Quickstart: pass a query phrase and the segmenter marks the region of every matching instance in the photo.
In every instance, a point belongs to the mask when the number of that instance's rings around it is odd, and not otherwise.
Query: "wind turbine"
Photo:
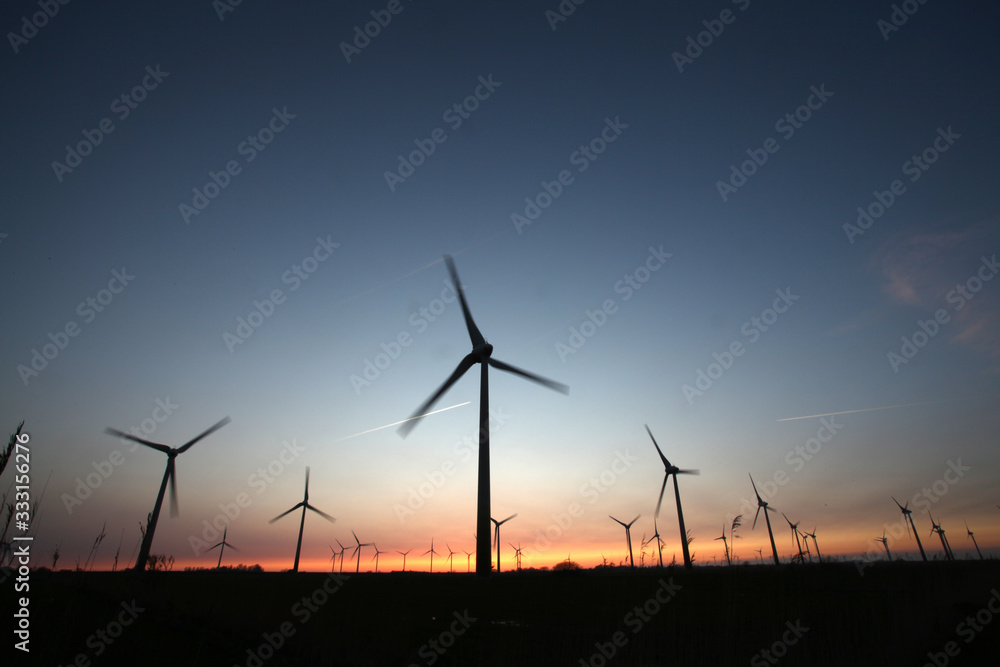
[[[302,501],[298,503],[288,510],[269,521],[272,524],[287,515],[301,507],[302,511],[295,558],[293,568],[293,572],[298,572],[302,540],[304,529],[304,522],[307,509],[312,510],[333,524],[336,519],[312,506],[308,501],[309,497],[308,491],[310,470],[307,466],[306,471],[304,496]]]
[[[352,534],[356,542],[356,546],[352,554],[352,558],[353,557],[357,556],[356,573],[359,572],[361,552],[364,546],[373,546],[373,543],[361,543],[356,534],[352,529]]]
[[[908,509],[908,502],[904,505],[900,505],[896,499],[892,497],[893,501],[896,503],[904,517],[904,524],[909,521],[907,528],[908,534],[912,526],[914,536],[917,542],[923,561],[928,561],[927,557],[920,540],[919,535],[912,518],[912,511]]]
[[[758,554],[760,563],[763,564],[762,553],[762,547],[755,550]]]
[[[715,538],[715,541],[721,540],[724,542],[725,554],[728,565],[731,566],[731,561],[728,548],[728,544],[725,532],[725,524],[723,527],[722,536]]]
[[[398,551],[396,552],[403,556],[403,562],[402,571],[406,572],[405,571],[405,567],[406,557],[411,550],[412,552],[412,547],[411,549],[404,552]]]
[[[786,520],[789,525],[792,532],[795,538],[798,550],[797,558],[801,561],[803,553],[802,548],[801,541],[799,537],[798,527],[799,523],[792,523],[784,513],[781,514]]]
[[[669,462],[660,449],[648,426],[644,425],[650,436],[664,466],[665,473],[655,513],[656,518],[659,514],[662,500],[668,478],[673,475],[674,488],[677,507],[682,548],[686,569],[691,569],[692,565],[689,552],[687,532],[685,528],[677,478],[677,474],[690,474],[699,475],[701,471],[693,469],[680,469]]]
[[[171,497],[171,516],[178,516],[176,493],[175,459],[178,455],[184,453],[199,441],[227,424],[232,420],[227,416],[202,433],[178,448],[173,448],[166,445],[145,440],[112,428],[106,428],[105,433],[130,440],[165,453],[168,457],[166,468],[161,483],[156,500],[145,531],[137,560],[134,569],[138,571],[143,571],[147,563],[168,479],[170,481]]]
[[[338,544],[341,548],[339,553],[340,561],[340,571],[342,574],[343,570],[344,554],[347,548],[343,544],[339,542],[339,539],[337,539]]]
[[[378,573],[379,555],[384,552],[378,550],[377,546],[373,541],[372,545],[375,550],[375,554],[373,558],[375,562],[375,568],[376,566],[375,572]]]
[[[449,546],[446,542],[446,546],[449,552],[448,560],[449,564],[449,572],[453,573],[453,557],[456,552],[450,549],[450,544]]]
[[[647,544],[655,539],[657,543],[659,556],[659,563],[661,569],[663,567],[662,556],[662,549],[663,541],[661,537],[658,532],[658,529],[655,517],[654,518],[654,533],[653,535],[646,544]]]
[[[632,521],[627,524],[610,515],[608,516],[625,528],[630,559],[630,564],[634,569],[634,561],[631,542],[630,531],[631,526],[637,521],[640,515],[637,515]]]
[[[497,572],[501,572],[500,559],[500,528],[504,523],[518,516],[516,513],[499,522],[491,517],[489,518],[495,525],[495,531],[494,536],[497,547]],[[477,543],[477,574],[479,574],[480,568],[478,545]]]
[[[984,558],[972,531],[969,528],[966,521],[967,533],[968,531],[968,536],[973,542],[976,548],[978,554],[981,560],[984,560]]]
[[[516,569],[521,571],[521,560],[522,550],[520,546],[516,547],[510,543],[509,544],[515,551]]]
[[[472,552],[464,550],[462,551],[467,554],[467,573],[472,571],[471,570],[471,558]]]
[[[780,565],[773,536],[773,533],[768,514],[769,511],[776,511],[769,507],[767,502],[762,499],[757,490],[755,484],[750,476],[751,481],[757,498],[758,506],[752,529],[754,529],[761,509],[765,510],[764,514],[769,534],[770,541],[772,548],[773,559],[776,565]]]
[[[816,538],[815,532],[816,528],[814,526],[814,531],[811,533],[802,533],[806,538],[811,537],[815,546],[817,550],[817,557],[820,563],[822,563],[821,555]]]
[[[947,542],[944,529],[938,524],[935,523],[929,510],[928,513],[932,523],[932,529],[931,534],[938,532],[947,560],[954,560],[954,557],[950,549],[949,543]]]
[[[236,547],[230,544],[226,540],[228,525],[224,529],[224,533],[222,539],[222,541],[211,547],[206,551],[209,551],[217,547],[220,547],[220,553],[217,568],[221,568],[221,562],[223,555],[225,547],[227,546],[234,550],[238,550]]]
[[[331,572],[336,572],[336,565],[338,556],[338,552],[331,546],[333,545],[328,545],[331,550],[332,556],[331,554],[331,559],[332,563]]]
[[[421,555],[426,555],[430,554],[431,557],[430,562],[430,572],[433,573],[433,556],[438,554],[434,549],[433,544],[433,537],[432,539],[431,548],[426,552]]]
[[[467,371],[476,363],[481,364],[477,520],[477,534],[482,534],[484,538],[477,538],[477,575],[489,576],[491,572],[490,523],[491,518],[490,491],[489,420],[488,366],[513,373],[559,392],[568,393],[568,387],[502,362],[492,357],[493,346],[485,340],[472,318],[451,256],[445,255],[444,259],[460,300],[465,321],[472,345],[472,351],[461,360],[453,373],[430,398],[415,411],[412,417],[400,427],[399,432],[404,438],[417,422],[446,391]]]
[[[883,531],[883,536],[880,538],[874,538],[878,541],[882,543],[886,551],[888,559],[891,563],[892,559],[891,554],[888,545],[888,541],[885,535],[885,531]]]

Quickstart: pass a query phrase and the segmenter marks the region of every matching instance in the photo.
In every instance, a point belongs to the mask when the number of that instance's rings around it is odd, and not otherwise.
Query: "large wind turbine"
[[[176,494],[175,458],[189,449],[199,441],[227,424],[232,420],[227,416],[202,433],[178,448],[174,448],[158,443],[154,443],[134,436],[112,428],[106,428],[106,433],[112,435],[139,443],[165,453],[168,457],[167,465],[161,483],[155,503],[146,528],[136,563],[134,567],[138,572],[144,570],[147,563],[155,530],[168,480],[170,481],[171,497],[171,515],[175,517],[178,513]]]
[[[626,524],[623,522],[610,515],[608,516],[625,528],[630,559],[630,564],[634,569],[634,561],[631,542],[630,531],[631,526],[637,521],[640,516],[639,514],[631,521]]]
[[[757,490],[755,484],[750,476],[757,500],[758,506],[753,525],[752,530],[754,529],[761,509],[765,510],[764,514],[769,534],[770,542],[772,549],[773,558],[776,565],[781,565],[778,557],[768,513],[770,511],[776,511],[769,507],[767,502],[762,499]]]
[[[912,526],[912,532],[917,542],[923,561],[928,561],[927,557],[920,540],[919,535],[912,518],[912,511],[908,509],[908,502],[904,505],[900,505],[896,499],[893,496],[892,498],[899,508],[904,518],[904,524],[909,521],[907,528],[908,532]]]
[[[976,540],[975,539],[973,532],[968,526],[967,521],[966,524],[968,536],[973,542],[976,548],[978,554],[981,560],[985,560],[983,556]]]
[[[470,313],[452,258],[446,254],[444,259],[459,297],[465,321],[472,345],[472,351],[462,359],[453,373],[444,383],[398,430],[404,438],[418,421],[445,392],[467,371],[476,363],[481,364],[479,439],[477,520],[477,535],[484,535],[477,539],[477,576],[489,576],[491,571],[490,521],[491,517],[490,496],[489,414],[488,366],[516,374],[562,393],[568,393],[568,387],[502,362],[492,357],[493,346],[487,342],[477,327]]]
[[[225,547],[227,546],[234,550],[238,550],[236,547],[230,544],[226,540],[228,525],[224,529],[224,533],[222,539],[222,541],[211,547],[206,551],[209,551],[215,548],[220,547],[220,553],[218,562],[217,569],[221,568],[221,563]]]
[[[497,572],[501,572],[500,561],[500,528],[503,524],[512,519],[517,517],[517,513],[516,513],[500,521],[495,520],[491,516],[490,520],[495,524],[494,540],[495,539],[497,547]],[[480,567],[479,566],[479,555],[477,551],[477,574],[479,574]]]
[[[647,424],[646,429],[651,438],[665,469],[665,474],[656,509],[655,516],[658,517],[666,484],[669,477],[673,475],[674,488],[677,507],[682,548],[686,569],[691,569],[692,565],[689,553],[688,538],[684,522],[677,478],[677,474],[690,474],[699,475],[701,471],[694,469],[680,469],[669,462],[660,449]]]
[[[352,552],[352,557],[357,556],[356,573],[359,572],[361,552],[364,546],[373,546],[373,543],[361,543],[356,534],[352,529],[352,534],[354,537],[356,542],[356,546],[353,553]]]
[[[302,507],[302,513],[295,557],[293,568],[293,572],[297,572],[299,564],[305,517],[307,509],[312,510],[333,524],[336,519],[312,506],[308,501],[309,497],[308,491],[310,471],[308,466],[306,470],[304,495],[303,500],[288,510],[269,521],[272,524],[278,520]]]

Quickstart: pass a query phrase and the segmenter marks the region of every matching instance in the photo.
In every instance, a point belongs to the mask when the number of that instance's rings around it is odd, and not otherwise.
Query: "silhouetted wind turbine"
[[[306,470],[304,495],[303,500],[288,510],[269,521],[272,524],[287,515],[302,507],[302,512],[298,537],[295,558],[293,568],[293,572],[297,572],[299,564],[302,540],[304,529],[304,522],[307,509],[312,510],[333,524],[336,519],[312,506],[308,501],[309,497],[308,491],[310,471],[308,466]]]
[[[399,432],[404,438],[418,421],[445,392],[467,371],[476,363],[481,364],[479,439],[478,490],[477,509],[477,534],[483,534],[483,538],[477,538],[477,575],[489,577],[491,560],[490,535],[489,527],[491,518],[490,492],[489,418],[488,366],[513,373],[557,391],[568,394],[568,387],[502,362],[492,357],[493,346],[487,342],[477,327],[471,315],[451,256],[445,255],[444,259],[461,303],[463,314],[472,345],[472,351],[462,359],[453,373],[430,398],[415,411],[412,417],[400,427]]]
[[[338,556],[338,552],[331,546],[333,545],[328,545],[331,550],[332,556],[331,554],[331,559],[332,563],[331,572],[336,572],[336,565]]]
[[[820,563],[822,563],[821,553],[819,548],[815,533],[816,529],[814,526],[814,531],[811,533],[802,533],[806,538],[811,537],[817,550],[817,557]]]
[[[517,517],[517,513],[516,513],[500,521],[498,521],[490,517],[490,519],[495,525],[495,530],[494,537],[496,541],[497,549],[497,572],[501,572],[500,559],[500,549],[501,545],[500,540],[500,528],[503,524],[512,519]],[[478,546],[477,544],[477,574],[480,574]]]
[[[786,520],[789,525],[795,539],[797,545],[798,551],[797,557],[801,562],[803,554],[801,542],[798,531],[798,523],[792,523],[784,513],[781,514]]]
[[[725,524],[723,527],[722,536],[715,538],[715,541],[722,540],[724,543],[725,553],[727,564],[731,566],[731,561],[728,548],[728,544],[727,539],[725,533]]]
[[[236,547],[230,544],[226,540],[228,525],[224,529],[224,533],[222,539],[222,541],[211,547],[207,550],[209,551],[217,547],[220,547],[220,553],[217,568],[221,568],[221,562],[223,555],[225,547],[227,546],[234,550],[238,550]]]
[[[173,448],[166,445],[145,440],[112,428],[106,428],[105,433],[130,440],[165,453],[168,457],[166,468],[161,483],[156,500],[145,531],[137,560],[134,569],[138,571],[144,570],[147,563],[168,479],[170,481],[171,497],[171,515],[175,517],[178,513],[176,494],[175,458],[189,449],[199,441],[227,424],[232,420],[227,416],[202,433],[178,448]]]
[[[372,545],[375,550],[375,554],[373,558],[375,562],[375,572],[378,573],[379,557],[382,551],[378,550],[377,546],[373,541]]]
[[[755,550],[758,554],[760,563],[763,564],[762,553],[762,547]]]
[[[981,560],[985,560],[983,556],[976,540],[973,533],[966,522],[968,536],[973,542],[976,548],[978,554]]]
[[[373,546],[373,543],[361,543],[356,534],[352,529],[352,534],[356,542],[356,546],[353,553],[352,552],[352,557],[357,556],[356,573],[359,573],[360,560],[362,548],[365,546]]]
[[[449,564],[449,572],[453,573],[453,557],[456,552],[450,549],[450,545],[446,543],[446,547],[449,552],[448,560]]]
[[[663,496],[668,478],[673,475],[674,488],[677,507],[682,548],[686,569],[691,569],[692,565],[689,552],[687,532],[685,528],[677,478],[677,474],[688,474],[699,475],[701,471],[694,469],[680,469],[669,462],[660,449],[649,427],[644,425],[654,445],[665,468],[665,473],[655,513],[656,518],[659,514]]]
[[[403,556],[403,562],[402,571],[406,572],[405,571],[405,568],[406,558],[409,552],[412,551],[412,547],[411,549],[404,552],[398,551],[396,552]]]
[[[630,559],[630,564],[634,569],[634,561],[630,535],[630,528],[638,519],[641,515],[637,515],[632,521],[627,524],[610,515],[608,516],[625,528],[629,553]]]
[[[471,558],[472,552],[464,550],[462,551],[467,554],[467,573],[472,571],[471,570]]]
[[[772,528],[769,520],[768,511],[776,511],[769,507],[767,502],[762,499],[757,490],[755,484],[750,476],[757,500],[758,506],[753,525],[752,530],[754,529],[761,509],[765,509],[765,519],[769,534],[770,542],[772,548],[773,558],[776,565],[780,564],[773,536]]]
[[[513,544],[509,543],[510,547],[515,550],[516,569],[519,570],[521,569],[521,558],[522,550],[519,546],[515,547]]]
[[[891,562],[892,560],[891,554],[888,545],[888,541],[885,535],[885,531],[883,531],[883,536],[880,538],[874,538],[878,541],[882,543],[886,551],[888,560]]]
[[[931,534],[938,532],[947,560],[954,560],[954,557],[950,549],[950,545],[948,543],[945,536],[945,532],[941,525],[935,523],[932,515],[929,510],[928,513],[932,523],[932,529]]]
[[[663,567],[662,558],[662,549],[663,541],[661,537],[658,532],[658,529],[655,517],[654,518],[654,533],[649,541],[653,541],[655,539],[657,543],[659,556],[659,564],[661,568]]]
[[[896,499],[893,496],[892,498],[899,508],[904,517],[905,526],[908,519],[909,523],[907,527],[908,534],[912,526],[914,536],[917,542],[923,561],[928,561],[927,557],[920,540],[919,535],[912,518],[912,511],[908,509],[908,502],[904,505],[900,505]]]
[[[432,539],[431,548],[426,552],[421,555],[426,555],[430,554],[431,558],[430,559],[430,572],[433,573],[433,556],[438,554],[434,549],[433,542],[433,537]]]
[[[340,559],[340,571],[342,574],[343,570],[344,554],[347,548],[343,544],[339,542],[339,539],[337,539],[338,544],[341,548],[339,553]]]

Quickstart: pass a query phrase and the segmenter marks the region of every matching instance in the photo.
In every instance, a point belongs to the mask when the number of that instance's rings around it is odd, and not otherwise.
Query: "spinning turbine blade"
[[[309,504],[304,504],[307,508],[315,512],[327,520],[332,523],[336,522],[335,518],[321,511]]]
[[[450,255],[445,255],[444,258],[455,288],[458,293],[465,321],[472,345],[474,347],[485,344],[485,340],[472,318],[456,268],[454,264],[453,259]]]
[[[185,444],[178,448],[178,453],[183,453],[199,441],[214,432],[226,425],[232,420],[227,416],[208,429]]]
[[[300,502],[294,506],[290,509],[277,516],[268,522],[272,524],[278,520],[302,507],[303,503]]]
[[[176,486],[175,465],[175,460],[173,456],[168,459],[168,474],[170,481],[170,498],[171,516],[175,517],[179,514],[178,507]]]
[[[492,366],[498,369],[507,371],[518,375],[561,393],[569,395],[569,387],[565,385],[531,373],[515,367],[491,357],[490,356],[488,363]]]
[[[165,445],[148,441],[109,427],[105,429],[105,433],[121,438],[130,440],[157,450],[169,454],[171,448]]]
[[[669,474],[665,474],[656,508],[655,515],[657,517],[659,516],[666,485],[669,478]]]
[[[429,399],[414,412],[409,419],[404,422],[397,431],[402,437],[406,437],[411,430],[415,427],[419,420],[440,397],[470,368],[475,364],[475,358],[471,353],[463,358],[453,373]]]

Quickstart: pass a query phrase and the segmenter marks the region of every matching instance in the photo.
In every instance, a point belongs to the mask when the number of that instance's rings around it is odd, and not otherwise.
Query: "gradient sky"
[[[234,562],[290,568],[298,521],[266,522],[301,500],[305,466],[312,468],[311,503],[338,519],[332,526],[310,513],[303,546],[303,569],[329,567],[329,545],[357,536],[387,552],[381,566],[427,567],[426,549],[474,550],[476,452],[463,442],[478,426],[478,367],[450,390],[427,419],[405,440],[384,426],[408,417],[447,377],[470,348],[459,307],[436,299],[451,296],[442,254],[453,254],[474,316],[499,359],[571,386],[568,397],[502,372],[491,373],[493,516],[520,515],[503,527],[502,541],[523,545],[525,566],[550,566],[568,557],[586,566],[626,557],[622,530],[608,518],[641,516],[632,539],[649,536],[663,469],[642,424],[648,424],[672,463],[702,472],[679,480],[697,563],[723,557],[717,536],[752,494],[747,474],[771,486],[770,504],[818,535],[824,555],[860,553],[900,517],[889,496],[909,500],[929,553],[940,554],[925,508],[941,520],[959,557],[969,555],[966,520],[983,548],[1000,549],[1000,386],[1000,280],[993,280],[998,249],[997,8],[973,3],[926,3],[892,31],[892,3],[585,3],[557,22],[558,2],[432,3],[326,3],[244,3],[222,14],[212,2],[66,4],[36,31],[24,27],[39,5],[21,0],[2,9],[8,49],[3,58],[3,215],[0,243],[5,321],[0,334],[0,422],[8,433],[25,419],[36,495],[49,479],[37,526],[36,562],[48,564],[57,545],[63,567],[83,561],[107,521],[98,567],[133,553],[166,463],[163,454],[107,436],[104,428],[148,428],[144,437],[176,447],[229,414],[231,423],[177,459],[180,517],[161,516],[152,552],[174,554],[179,566],[215,565],[189,541],[243,493],[251,501],[228,526]],[[670,491],[658,524],[668,560],[681,551]],[[768,540],[749,511],[736,550],[746,560]],[[806,460],[795,453],[820,432],[822,414],[839,413],[832,436]],[[435,150],[401,181],[385,175],[429,140]],[[344,49],[373,17],[392,17],[362,49]],[[81,503],[67,503],[88,473],[114,469]],[[269,314],[245,341],[231,342],[257,302]],[[549,543],[539,538],[576,504],[579,512]],[[793,553],[786,524],[774,513],[780,555]],[[435,480],[440,483],[411,515],[399,509]],[[25,371],[47,344],[50,358],[36,375]],[[901,555],[916,546],[904,535],[889,546]],[[856,229],[860,206],[875,217]]]

